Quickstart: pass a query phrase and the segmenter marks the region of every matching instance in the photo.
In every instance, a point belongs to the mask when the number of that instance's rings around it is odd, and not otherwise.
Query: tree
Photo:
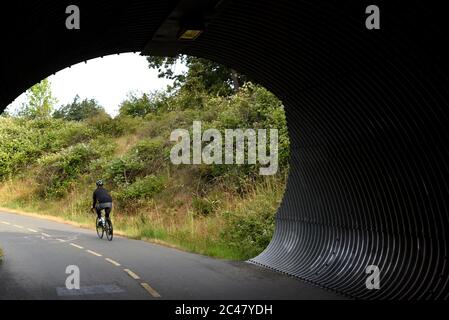
[[[54,107],[54,104],[58,101],[53,97],[51,89],[51,85],[48,79],[44,79],[27,90],[26,94],[27,98],[27,103],[24,104],[19,112],[19,115],[34,119],[37,118],[46,118],[50,117]]]
[[[175,57],[157,57],[151,56],[147,57],[149,68],[158,70],[160,78],[165,78],[174,80],[174,88],[190,91],[204,91],[208,94],[223,96],[229,95],[239,90],[242,84],[247,81],[246,77],[239,74],[234,70],[206,59],[183,55],[179,55]],[[188,67],[188,71],[184,73],[175,73],[174,66],[179,63],[183,63]]]
[[[149,93],[143,93],[140,97],[137,93],[130,92],[125,100],[120,104],[119,109],[119,114],[134,117],[143,117],[150,113],[165,112],[170,111],[170,100],[166,93],[161,91],[154,91]]]
[[[120,115],[126,115],[134,117],[143,117],[147,114],[152,111],[152,105],[150,100],[147,94],[144,94],[140,97],[133,93],[130,93],[127,99],[122,102],[119,108]]]
[[[53,117],[71,121],[80,121],[99,114],[105,112],[104,108],[98,104],[98,102],[94,99],[85,99],[81,101],[79,95],[76,95],[72,103],[67,104],[61,107],[53,113]]]

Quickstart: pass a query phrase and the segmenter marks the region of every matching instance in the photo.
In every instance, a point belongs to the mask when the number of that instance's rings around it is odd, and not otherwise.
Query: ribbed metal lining
[[[176,44],[178,51],[218,61],[247,74],[270,89],[284,101],[292,143],[290,175],[285,196],[277,215],[275,236],[266,250],[251,262],[274,269],[352,297],[366,299],[448,299],[448,161],[449,52],[444,46],[449,32],[443,9],[429,3],[417,1],[406,6],[378,1],[381,12],[381,31],[365,30],[365,7],[371,3],[360,1],[269,1],[243,0],[231,1],[197,41]],[[104,16],[87,13],[88,31],[68,38],[63,31],[52,31],[60,18],[55,9],[41,22],[30,17],[33,30],[23,30],[6,17],[1,23],[20,30],[33,47],[11,35],[6,37],[10,51],[0,53],[2,73],[2,103],[7,103],[28,86],[51,73],[75,62],[109,53],[142,50],[175,4],[162,1],[126,1],[120,7],[106,2],[90,3],[86,11],[104,12]],[[381,271],[381,290],[367,290],[365,286],[367,265],[378,265]],[[47,1],[39,1],[32,14],[53,6]],[[43,33],[48,37],[43,46],[34,39]],[[33,61],[25,59],[31,54]]]

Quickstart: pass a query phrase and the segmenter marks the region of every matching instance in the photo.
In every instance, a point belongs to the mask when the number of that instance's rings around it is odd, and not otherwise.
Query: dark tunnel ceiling
[[[449,84],[447,38],[449,31],[442,5],[426,1],[415,1],[411,4],[376,1],[381,10],[381,30],[370,31],[365,28],[365,8],[371,3],[364,1],[259,1],[128,1],[123,2],[97,1],[76,1],[81,10],[81,31],[65,30],[65,11],[68,1],[35,1],[31,4],[20,1],[13,2],[8,10],[2,10],[0,22],[3,49],[0,54],[1,82],[0,101],[3,108],[27,88],[50,74],[81,61],[109,54],[133,51],[164,55],[183,53],[205,57],[230,66],[252,77],[275,93],[285,103],[292,144],[291,172],[284,200],[277,214],[275,236],[266,250],[251,261],[355,298],[448,299],[448,289],[448,116]],[[178,42],[171,34],[177,20],[189,12],[206,18],[206,30],[196,41]],[[381,271],[381,290],[367,290],[365,286],[367,265],[378,265]]]

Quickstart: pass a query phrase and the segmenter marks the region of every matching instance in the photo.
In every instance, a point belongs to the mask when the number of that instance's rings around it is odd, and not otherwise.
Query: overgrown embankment
[[[30,119],[18,117],[0,117],[0,206],[56,216],[90,226],[94,218],[90,212],[91,196],[96,180],[102,178],[114,197],[113,221],[116,229],[133,238],[160,241],[191,251],[217,257],[233,259],[247,259],[261,252],[270,241],[274,228],[274,215],[282,198],[286,181],[289,144],[284,113],[281,103],[265,89],[249,83],[237,93],[224,97],[205,95],[197,95],[188,101],[181,95],[166,97],[133,97],[123,103],[119,116],[113,119],[101,112],[78,121],[70,121],[56,118]],[[221,133],[227,128],[279,128],[279,170],[274,176],[259,176],[259,165],[173,165],[169,158],[171,148],[170,135],[174,129],[183,128],[191,131],[193,121],[201,120],[204,128],[217,128]],[[136,115],[133,111],[143,107],[148,111]]]

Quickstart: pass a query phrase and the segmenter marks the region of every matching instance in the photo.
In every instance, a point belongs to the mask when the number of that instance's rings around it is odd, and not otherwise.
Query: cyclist
[[[97,188],[96,189],[93,193],[93,201],[92,210],[95,209],[98,217],[98,223],[104,223],[101,212],[104,208],[105,212],[105,216],[107,220],[108,219],[112,209],[112,198],[108,192],[103,186],[104,185],[103,180],[99,179],[96,183]]]

